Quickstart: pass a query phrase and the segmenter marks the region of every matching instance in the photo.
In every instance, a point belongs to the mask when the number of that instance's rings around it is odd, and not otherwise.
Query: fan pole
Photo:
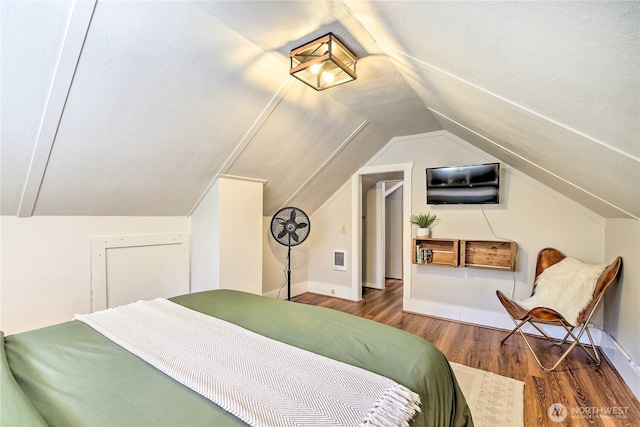
[[[288,248],[288,252],[287,261],[288,259],[287,266],[287,285],[288,289],[287,294],[287,300],[291,301],[290,300],[291,296],[291,291],[290,287],[291,283],[291,268],[290,266],[291,262],[290,258],[291,254],[291,246],[289,243]]]

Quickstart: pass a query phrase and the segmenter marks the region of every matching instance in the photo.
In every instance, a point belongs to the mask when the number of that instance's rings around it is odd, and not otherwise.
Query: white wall
[[[8,334],[19,332],[71,320],[76,313],[88,313],[91,308],[91,252],[90,241],[92,237],[103,236],[142,235],[189,233],[189,220],[185,217],[69,217],[65,216],[21,218],[3,215],[0,219],[1,246],[0,317],[0,328]]]
[[[214,185],[200,202],[198,206],[190,217],[191,221],[191,292],[198,292],[213,289],[219,289],[219,274],[218,276],[220,258],[219,253],[219,218],[218,214],[219,210],[219,187]]]
[[[221,288],[240,290],[262,295],[262,242],[263,182],[257,182],[234,179],[219,179],[220,190],[220,220],[219,224],[220,248],[220,260],[219,267]]]
[[[623,259],[621,278],[605,293],[604,309],[605,313],[604,320],[605,329],[631,357],[636,363],[640,363],[640,334],[638,330],[640,322],[640,221],[629,219],[607,219],[606,223],[605,244],[605,259],[611,259],[620,255]]]
[[[220,288],[241,290],[257,294],[263,294],[262,282],[263,216],[263,181],[234,177],[220,176],[192,215],[192,261],[191,266],[192,292]]]
[[[271,217],[263,217],[263,270],[262,274],[263,288],[263,294],[282,299],[286,298],[287,291],[286,286],[286,271],[285,273],[286,264],[287,248],[276,242],[271,235],[270,231]],[[300,277],[297,275],[292,275],[292,279]],[[280,295],[277,294],[280,289]]]
[[[308,253],[308,291],[316,293],[336,296],[343,298],[351,298],[351,233],[351,186],[349,181],[342,187],[324,204],[310,216],[312,228],[308,238],[305,243]],[[341,271],[333,270],[333,250],[345,250],[345,261],[348,271]]]

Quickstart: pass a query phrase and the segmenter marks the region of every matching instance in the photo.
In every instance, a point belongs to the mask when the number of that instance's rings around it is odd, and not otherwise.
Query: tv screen
[[[500,199],[500,163],[485,164],[450,167],[426,168],[427,204],[498,204]]]

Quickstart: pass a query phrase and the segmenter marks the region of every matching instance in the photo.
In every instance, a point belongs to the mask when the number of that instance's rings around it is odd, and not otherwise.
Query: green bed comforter
[[[0,426],[8,426],[147,426],[244,426],[244,423],[198,394],[183,386],[109,340],[83,323],[72,321],[62,324],[4,337],[0,357]],[[236,291],[215,290],[171,298],[176,303],[230,322],[271,338],[369,370],[392,379],[421,394],[422,411],[412,422],[412,426],[473,426],[470,412],[449,365],[442,353],[431,344],[416,336],[382,324],[329,309],[276,300]]]

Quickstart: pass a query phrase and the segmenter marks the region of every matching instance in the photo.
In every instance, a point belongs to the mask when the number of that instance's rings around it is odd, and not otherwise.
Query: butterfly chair
[[[581,263],[573,258],[568,258],[561,252],[552,248],[545,248],[539,252],[536,265],[535,282],[530,298],[517,302],[510,299],[498,290],[497,296],[516,326],[501,342],[502,344],[517,331],[522,337],[540,367],[547,372],[554,371],[576,345],[580,346],[594,362],[596,366],[600,366],[600,357],[589,332],[588,325],[607,289],[615,281],[621,266],[621,258],[617,257],[611,264],[605,267],[600,273],[601,267]],[[557,278],[559,273],[563,273],[568,283],[575,277],[584,274],[578,269],[584,266],[591,274],[590,285],[582,287],[583,292],[582,299],[589,302],[581,309],[573,307],[573,315],[564,314],[571,319],[566,318],[557,310],[548,306],[530,306],[540,299],[535,300],[536,290],[540,291],[539,295],[544,295],[547,300],[556,301],[562,300],[563,294],[566,299],[568,293],[560,290],[555,300],[554,295],[549,293],[550,288],[554,292],[561,287],[554,283],[553,287],[549,286],[551,276]],[[548,340],[555,345],[571,344],[553,365],[548,367],[543,365],[522,329],[526,324],[530,324],[534,327]],[[538,324],[562,326],[566,331],[565,337],[561,340],[550,337]],[[591,353],[579,340],[585,332],[591,344]],[[575,267],[578,274],[572,275],[568,265]],[[557,264],[558,265],[541,277],[542,273],[547,269]],[[578,299],[575,294],[569,294],[572,300]],[[595,285],[591,294],[589,289],[593,284],[595,280]],[[574,284],[569,284],[567,288],[575,289]],[[557,308],[559,304],[555,302],[551,305]]]

